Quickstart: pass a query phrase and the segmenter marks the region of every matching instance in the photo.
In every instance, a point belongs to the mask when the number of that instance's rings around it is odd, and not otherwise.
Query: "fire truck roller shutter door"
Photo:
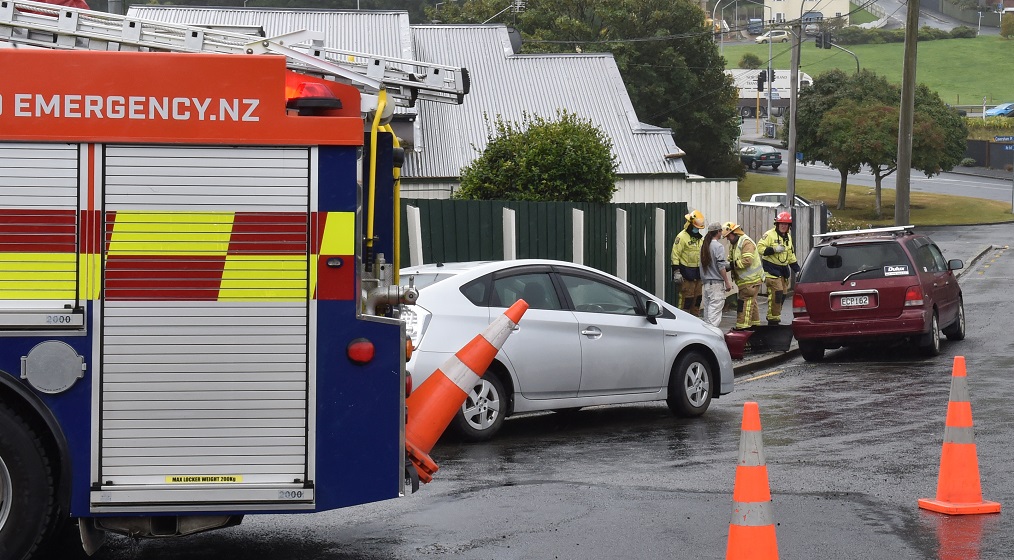
[[[191,484],[202,485],[210,501],[293,501],[286,489],[300,488],[300,501],[312,500],[312,492],[293,482],[307,478],[310,383],[309,338],[312,329],[310,308],[311,172],[312,147],[218,147],[106,146],[105,176],[105,262],[102,354],[101,417],[99,480],[114,482],[104,491],[110,502],[171,501]],[[119,494],[115,488],[133,484],[141,491]],[[272,450],[267,461],[262,458],[267,447]]]

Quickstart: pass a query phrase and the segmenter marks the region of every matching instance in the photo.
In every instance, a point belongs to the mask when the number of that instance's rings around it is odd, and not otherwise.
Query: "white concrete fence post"
[[[503,220],[502,224],[503,230],[503,256],[504,260],[512,260],[517,259],[517,237],[515,211],[505,207],[503,210]]]
[[[583,210],[576,209],[572,209],[573,219],[573,225],[572,262],[576,264],[584,264],[583,256],[584,254],[584,215]]]

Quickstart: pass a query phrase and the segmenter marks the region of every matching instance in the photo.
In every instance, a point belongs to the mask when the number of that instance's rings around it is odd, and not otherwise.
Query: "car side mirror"
[[[648,300],[646,304],[646,316],[649,322],[653,324],[657,324],[657,318],[663,315],[663,312],[661,307],[656,301],[652,300]]]
[[[964,267],[962,260],[958,259],[952,259],[948,261],[948,270],[958,270]]]

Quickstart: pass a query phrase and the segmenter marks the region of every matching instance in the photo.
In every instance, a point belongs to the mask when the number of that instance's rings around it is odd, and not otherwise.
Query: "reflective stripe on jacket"
[[[741,286],[760,283],[763,278],[763,268],[757,252],[757,247],[754,241],[744,234],[739,236],[736,245],[731,247],[729,260],[733,265],[733,276],[737,286]]]

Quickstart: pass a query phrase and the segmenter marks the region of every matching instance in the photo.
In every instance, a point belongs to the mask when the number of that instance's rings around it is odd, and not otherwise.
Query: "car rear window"
[[[850,278],[873,279],[910,275],[914,274],[913,266],[903,248],[896,242],[884,242],[847,245],[839,245],[837,257],[826,258],[819,255],[820,247],[815,247],[806,260],[800,274],[800,282],[839,282],[852,275]]]
[[[409,278],[413,278],[415,287],[420,289],[438,282],[444,279],[454,276],[454,274],[440,273],[415,273],[402,276],[401,283],[403,286],[407,286],[409,282]]]

